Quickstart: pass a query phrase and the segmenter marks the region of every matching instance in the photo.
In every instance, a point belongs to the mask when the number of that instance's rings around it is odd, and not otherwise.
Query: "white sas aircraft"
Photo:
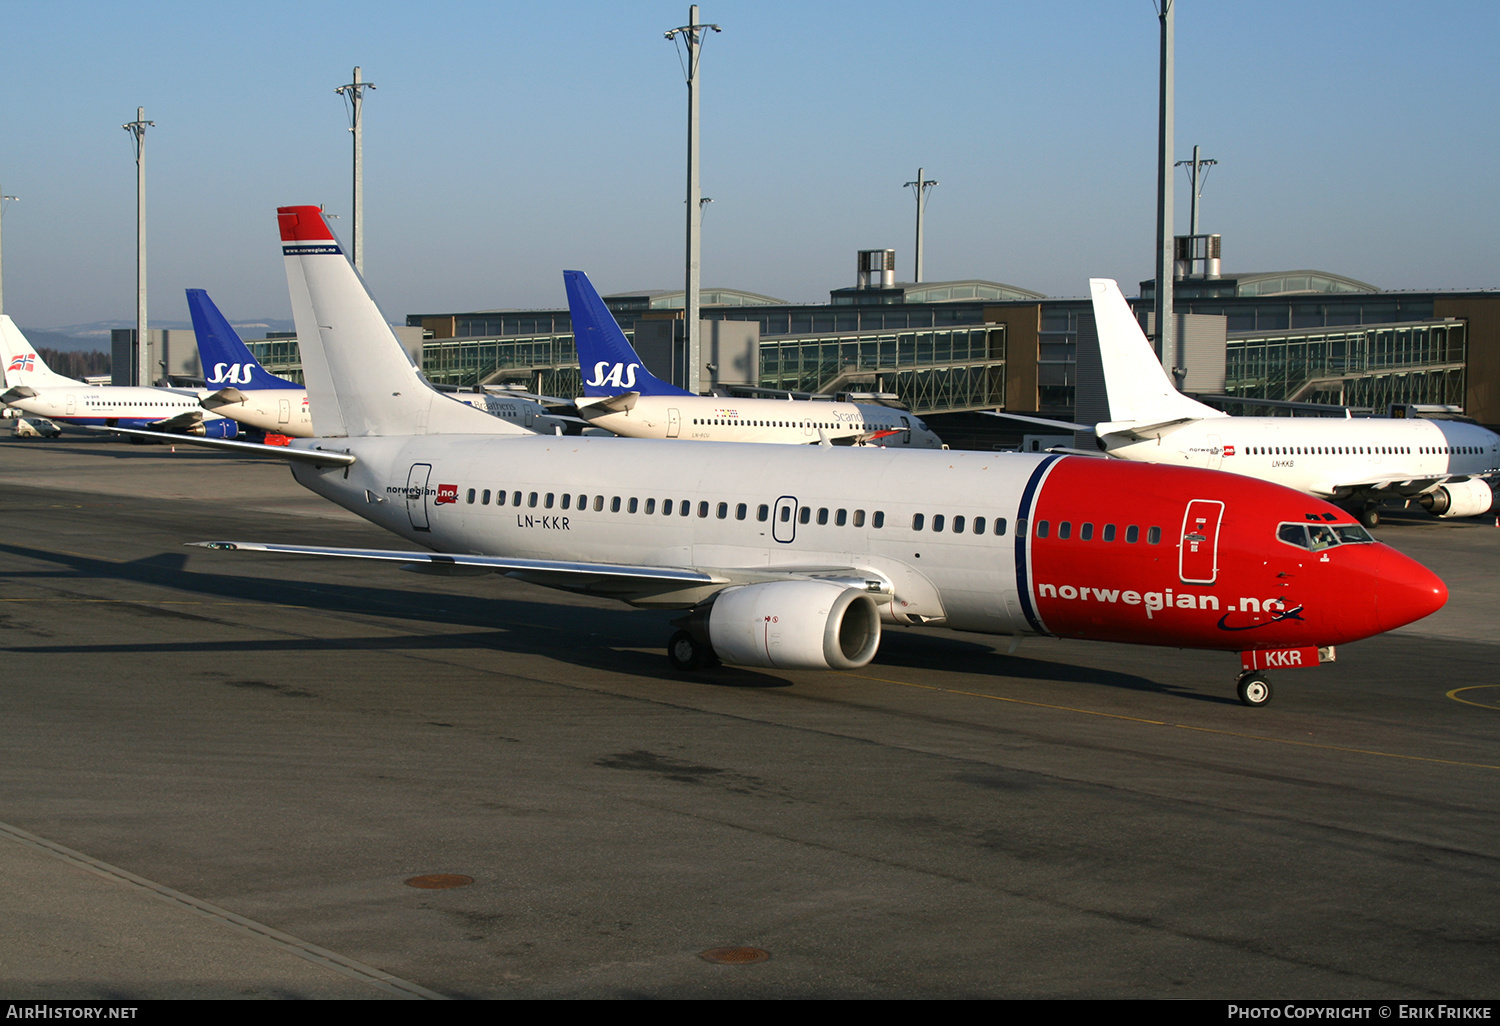
[[[1480,426],[1460,421],[1423,419],[1231,416],[1184,396],[1173,386],[1114,280],[1092,278],[1090,286],[1111,420],[1090,426],[1008,414],[1000,416],[1074,430],[1092,430],[1108,455],[1128,460],[1223,470],[1281,484],[1328,500],[1355,512],[1366,526],[1377,526],[1381,500],[1410,499],[1441,518],[1473,516],[1493,510],[1496,496],[1485,478],[1500,469],[1500,436]]]
[[[867,444],[940,449],[942,440],[915,414],[881,405],[785,399],[699,396],[657,378],[647,369],[586,275],[580,271],[563,271],[585,394],[575,405],[587,422],[625,437],[816,445],[823,437],[836,444]]]
[[[1391,629],[1437,610],[1447,598],[1443,583],[1418,563],[1373,539],[1343,511],[1279,486],[1206,471],[1062,456],[819,446],[786,447],[536,435],[453,402],[430,387],[392,334],[315,206],[279,210],[284,254],[318,436],[278,448],[207,439],[196,444],[280,454],[301,484],[413,543],[409,550],[377,550],[217,541],[200,545],[379,561],[462,575],[494,571],[545,585],[686,612],[668,646],[675,667],[699,668],[717,661],[783,669],[856,668],[875,657],[883,624],[926,624],[1015,636],[1036,634],[1223,650],[1241,655],[1240,697],[1251,706],[1270,699],[1264,667],[1316,665],[1324,647]]]

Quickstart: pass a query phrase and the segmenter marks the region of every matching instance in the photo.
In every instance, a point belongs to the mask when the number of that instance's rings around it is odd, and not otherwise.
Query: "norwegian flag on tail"
[[[30,371],[34,369],[35,363],[37,358],[35,354],[18,355],[12,359],[7,368],[7,371]]]

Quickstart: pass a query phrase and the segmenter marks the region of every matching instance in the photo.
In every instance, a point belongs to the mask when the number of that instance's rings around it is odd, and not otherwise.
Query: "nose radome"
[[[1394,550],[1387,549],[1381,562],[1376,587],[1376,621],[1380,632],[1389,631],[1431,615],[1443,607],[1449,597],[1446,585],[1429,569],[1412,559]]]

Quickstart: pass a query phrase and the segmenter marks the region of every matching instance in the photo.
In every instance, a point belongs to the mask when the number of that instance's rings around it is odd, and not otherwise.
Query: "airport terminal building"
[[[793,304],[762,294],[725,288],[701,290],[704,364],[695,378],[682,365],[682,290],[610,295],[604,299],[653,371],[695,391],[749,387],[828,395],[890,394],[921,415],[1000,408],[1066,419],[1106,420],[1097,397],[1092,308],[1087,297],[1054,299],[1021,287],[983,280],[896,283],[892,250],[862,252],[855,286],[833,289],[828,304]],[[1482,423],[1500,425],[1500,292],[1385,292],[1370,284],[1316,269],[1221,275],[1182,273],[1173,283],[1189,393],[1350,405],[1383,413],[1392,402],[1457,405]],[[462,387],[512,383],[546,394],[571,397],[582,393],[567,310],[492,310],[408,315],[407,329],[422,336],[422,367],[434,382]],[[272,369],[298,370],[294,341],[258,342],[258,354]],[[1146,280],[1132,305],[1149,334],[1155,283]]]

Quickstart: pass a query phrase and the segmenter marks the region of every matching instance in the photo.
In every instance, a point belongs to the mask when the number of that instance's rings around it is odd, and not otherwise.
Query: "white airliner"
[[[1377,525],[1381,500],[1412,499],[1436,516],[1469,517],[1494,509],[1496,498],[1485,477],[1500,468],[1500,436],[1477,425],[1460,421],[1418,419],[1231,416],[1186,397],[1174,388],[1114,280],[1092,279],[1090,285],[1111,421],[1086,425],[1006,414],[1014,419],[1094,432],[1107,454],[1128,460],[1224,470],[1292,487],[1353,510],[1368,527]]]
[[[0,359],[5,369],[6,390],[0,397],[1,402],[62,425],[126,427],[220,438],[234,438],[237,434],[236,423],[199,407],[201,393],[187,389],[123,386],[94,386],[54,373],[44,362],[7,315],[0,315]]]
[[[313,431],[306,388],[295,382],[272,375],[257,360],[203,289],[188,289],[187,298],[207,384],[218,389],[201,400],[203,408],[262,431],[292,437],[312,437]],[[447,393],[452,399],[534,431],[554,434],[574,419],[551,415],[541,403],[524,396],[498,395],[482,390],[475,392]]]
[[[699,396],[655,377],[645,366],[584,272],[565,270],[564,275],[585,395],[575,403],[588,422],[625,437],[795,444],[817,444],[823,437],[837,444],[864,444],[942,449],[942,440],[912,413],[874,404],[728,397]]]
[[[1231,475],[1066,456],[821,446],[681,445],[649,440],[538,436],[450,401],[428,385],[376,309],[316,206],[278,211],[290,288],[318,436],[280,448],[206,439],[195,444],[279,454],[306,487],[423,548],[372,550],[222,541],[199,543],[217,550],[249,549],[381,561],[464,575],[493,571],[546,585],[687,611],[668,647],[674,666],[696,669],[719,660],[754,667],[851,669],[875,656],[883,624],[929,624],[1004,635],[1047,635],[1221,650],[1241,654],[1240,700],[1258,706],[1271,697],[1265,667],[1316,665],[1328,647],[1391,629],[1436,611],[1447,591],[1430,570],[1371,538],[1347,513],[1291,490]]]

